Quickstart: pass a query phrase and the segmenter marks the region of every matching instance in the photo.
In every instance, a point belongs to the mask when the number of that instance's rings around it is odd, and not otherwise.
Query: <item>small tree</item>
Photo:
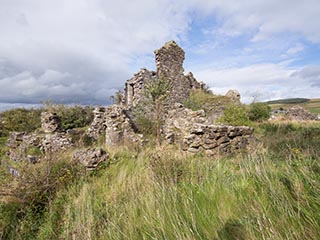
[[[155,127],[157,142],[160,146],[161,144],[161,131],[163,124],[166,105],[169,94],[170,86],[170,82],[162,78],[158,78],[158,79],[153,80],[146,83],[145,88],[145,106],[147,111],[146,114],[148,114],[151,118],[151,120],[155,122]]]
[[[271,108],[268,104],[264,103],[252,103],[250,106],[248,116],[249,114],[249,119],[253,121],[261,121],[266,120],[270,118],[270,114]]]
[[[119,90],[115,92],[114,95],[110,96],[110,100],[114,103],[116,104],[120,104],[122,102],[123,98],[123,93]]]

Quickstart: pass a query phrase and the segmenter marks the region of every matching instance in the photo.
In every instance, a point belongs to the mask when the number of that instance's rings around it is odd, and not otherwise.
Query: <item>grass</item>
[[[53,193],[44,210],[38,215],[30,213],[18,214],[16,205],[3,205],[0,215],[0,231],[13,222],[19,223],[6,234],[12,239],[298,239],[320,239],[320,191],[319,134],[319,127],[314,124],[310,126],[295,124],[260,124],[257,132],[261,140],[259,145],[252,153],[225,157],[209,158],[201,154],[195,155],[183,154],[173,147],[134,149],[126,147],[109,149],[111,160],[110,166],[81,176]],[[35,221],[36,216],[40,217]]]
[[[271,108],[274,109],[280,109],[281,107],[284,109],[288,109],[292,107],[297,105],[301,106],[306,109],[313,113],[315,113],[320,114],[320,98],[313,98],[315,99],[311,99],[308,101],[303,101],[293,102],[293,103],[289,101],[290,102],[286,102],[284,99],[284,102],[273,101],[269,102],[268,102]]]

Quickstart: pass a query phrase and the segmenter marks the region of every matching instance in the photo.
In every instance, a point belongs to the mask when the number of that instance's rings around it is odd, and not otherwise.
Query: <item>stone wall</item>
[[[94,119],[89,128],[87,134],[91,137],[97,140],[105,134],[105,142],[107,146],[112,146],[120,144],[125,142],[138,143],[142,143],[142,135],[136,133],[136,128],[135,128],[130,116],[130,111],[126,109],[121,105],[112,105],[108,107],[99,107],[94,110]]]
[[[194,153],[200,152],[202,151],[209,155],[213,155],[221,153],[229,153],[241,149],[247,148],[253,138],[253,129],[246,126],[233,126],[215,125],[211,124],[204,111],[203,110],[195,111],[185,108],[180,104],[175,104],[173,109],[169,111],[164,128],[165,137],[168,143],[180,143],[182,150]]]
[[[105,119],[106,107],[96,107],[93,112],[94,116],[93,120],[89,127],[87,132],[88,136],[92,137],[93,139],[98,140],[101,135],[105,133],[106,126],[105,125]]]
[[[218,154],[229,153],[239,150],[247,148],[249,144],[253,139],[253,129],[249,127],[245,126],[226,126],[214,125],[198,124],[194,124],[190,130],[189,134],[184,136],[181,142],[181,148],[182,150],[194,153],[200,152],[202,151],[209,155],[214,155]]]
[[[182,102],[189,97],[190,91],[192,88],[201,89],[205,88],[205,84],[201,82],[198,82],[191,72],[184,76],[183,62],[185,58],[185,53],[183,49],[177,45],[175,41],[169,41],[164,46],[159,49],[155,50],[155,55],[156,71],[150,71],[144,68],[142,69],[126,82],[124,92],[124,96],[123,103],[124,107],[129,108],[136,106],[139,101],[143,98],[145,84],[149,81],[161,78],[170,82],[171,89],[168,101],[171,105],[177,102],[183,103]]]
[[[142,135],[137,134],[132,121],[127,111],[118,105],[113,105],[106,108],[105,120],[106,132],[105,138],[106,138],[106,146],[111,146],[119,144],[126,142],[135,143],[142,143]]]
[[[70,136],[66,133],[61,130],[60,124],[60,120],[56,113],[48,112],[43,112],[41,115],[41,124],[43,133],[36,134],[36,133],[15,132],[11,132],[7,141],[8,153],[9,158],[14,161],[24,161],[26,160],[32,163],[35,163],[41,160],[41,158],[48,155],[48,153],[54,153],[58,152],[63,151],[73,146]],[[39,154],[35,155],[34,153],[36,150]]]
[[[124,96],[123,102],[125,106],[136,106],[139,102],[144,96],[144,87],[147,82],[155,79],[156,77],[156,72],[147,70],[148,69],[143,68],[125,83]]]

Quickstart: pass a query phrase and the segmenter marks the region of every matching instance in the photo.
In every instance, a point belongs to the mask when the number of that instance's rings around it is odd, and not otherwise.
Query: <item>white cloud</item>
[[[248,33],[253,36],[252,40],[257,41],[268,38],[274,34],[291,32],[311,41],[320,43],[319,21],[320,9],[320,1],[316,0],[268,0],[250,0],[246,1],[230,0],[176,0],[131,0],[106,1],[98,0],[66,0],[46,1],[0,0],[0,102],[11,103],[35,103],[50,98],[57,101],[65,102],[98,103],[108,103],[108,96],[118,88],[122,88],[124,82],[127,78],[150,60],[150,53],[165,42],[172,39],[187,42],[187,34],[194,19],[204,17],[212,18],[217,25],[211,26],[215,34],[233,37]],[[271,85],[276,84],[282,96],[287,82],[282,80],[306,79],[300,76],[296,77],[289,75],[298,69],[291,69],[275,64],[262,64],[240,69],[236,69],[201,72],[199,79],[211,82],[210,74],[226,80],[219,89],[237,87],[236,81],[243,82],[250,87],[258,79],[270,83],[264,90],[265,95],[270,90],[272,94],[276,94]],[[290,49],[286,47],[288,56],[303,51],[303,45],[295,45]],[[197,52],[207,51],[208,45],[205,41]],[[318,80],[312,79],[313,86],[318,86]],[[213,52],[220,45],[209,46]],[[257,63],[261,57],[255,56]],[[223,65],[232,65],[230,61]]]
[[[82,0],[32,1],[9,0],[1,2],[0,15],[0,27],[1,31],[0,46],[0,102],[36,102],[50,98],[60,102],[107,103],[109,95],[117,88],[122,88],[124,81],[135,71],[140,68],[132,70],[133,60],[147,53],[152,53],[155,48],[161,46],[165,41],[176,38],[180,35],[186,33],[189,21],[185,10],[168,0],[162,1],[135,0],[130,2],[121,0],[115,2],[95,0],[91,1]]]
[[[288,49],[286,53],[289,55],[293,55],[303,51],[304,50],[304,46],[302,44],[298,43],[296,45]]]
[[[267,38],[276,33],[284,33],[289,32],[302,35],[307,39],[313,42],[320,43],[320,33],[318,30],[320,23],[319,17],[320,13],[320,1],[316,0],[280,0],[249,0],[245,1],[233,0],[222,0],[210,1],[206,0],[200,1],[195,0],[197,6],[200,10],[208,15],[213,13],[220,21],[221,27],[214,33],[220,33],[231,36],[236,36],[250,32],[254,33],[252,41],[259,41]]]
[[[310,66],[302,68],[291,68],[281,62],[280,64],[260,64],[239,68],[233,68],[216,70],[212,69],[203,70],[195,72],[195,76],[199,79],[206,82],[215,94],[225,94],[230,89],[237,89],[241,94],[242,101],[248,103],[255,98],[261,101],[284,98],[299,97],[319,97],[320,85],[320,65]]]

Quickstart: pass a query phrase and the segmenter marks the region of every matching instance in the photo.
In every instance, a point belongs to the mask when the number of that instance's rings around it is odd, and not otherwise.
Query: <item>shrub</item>
[[[61,120],[61,125],[63,130],[68,130],[68,129],[85,127],[91,123],[93,119],[93,111],[92,107],[76,105],[74,106],[58,105],[47,103],[46,102],[45,110],[48,111],[53,111],[57,113]]]
[[[266,120],[270,118],[270,114],[271,108],[268,104],[264,103],[252,103],[249,108],[249,114],[248,112],[249,118],[250,120],[255,121],[261,121]]]
[[[14,178],[7,175],[6,166],[0,166],[0,171],[1,175],[6,174],[5,179],[0,178],[0,234],[0,238],[9,239],[35,239],[35,235],[43,219],[43,215],[58,191],[69,188],[68,187],[74,182],[84,176],[85,169],[79,165],[72,164],[67,156],[56,156],[56,159],[51,159],[45,162],[41,162],[37,164],[16,163],[14,167],[19,174]]]
[[[230,98],[224,96],[216,95],[213,94],[209,91],[204,90],[200,89],[193,89],[190,91],[190,95],[189,97],[184,103],[185,107],[195,111],[198,110],[202,109],[206,111],[207,113],[212,112],[221,111],[223,105],[229,105],[231,102]]]
[[[29,132],[31,132],[35,130],[40,127],[40,119],[41,109],[32,109],[16,108],[18,109],[13,109],[2,112],[0,118],[0,136],[7,136],[10,131]]]
[[[245,107],[241,105],[228,105],[225,109],[224,114],[219,120],[219,122],[226,124],[237,126],[246,125],[250,125],[250,121],[248,115],[248,113]]]
[[[137,113],[134,122],[135,120],[135,125],[139,131],[140,132],[144,135],[147,136],[155,136],[156,134],[156,125],[153,120],[149,118],[142,114]]]

